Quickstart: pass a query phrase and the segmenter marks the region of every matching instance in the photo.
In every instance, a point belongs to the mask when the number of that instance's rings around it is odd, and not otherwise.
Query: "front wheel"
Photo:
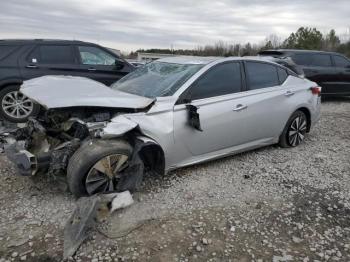
[[[143,168],[140,170],[133,170],[130,173],[130,167],[133,165],[132,160],[132,148],[127,142],[120,140],[93,140],[85,143],[75,152],[69,161],[67,172],[67,180],[70,191],[77,197],[85,196],[100,193],[114,191],[135,190],[141,182],[143,175]]]
[[[297,146],[304,141],[307,130],[308,122],[306,115],[301,111],[297,110],[299,111],[294,112],[288,121],[280,137],[279,144],[282,147],[293,147]]]

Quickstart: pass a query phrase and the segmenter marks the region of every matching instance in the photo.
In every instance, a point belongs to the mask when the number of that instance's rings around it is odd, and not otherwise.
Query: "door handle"
[[[28,68],[35,69],[39,67],[36,65],[32,65],[30,64],[25,67]]]
[[[239,104],[236,106],[237,107],[232,110],[234,111],[240,111],[247,108],[249,106],[245,105]]]
[[[294,95],[295,93],[291,91],[287,91],[285,94],[285,96],[289,97],[290,96]]]
[[[96,71],[96,69],[94,68],[88,68],[88,71]]]

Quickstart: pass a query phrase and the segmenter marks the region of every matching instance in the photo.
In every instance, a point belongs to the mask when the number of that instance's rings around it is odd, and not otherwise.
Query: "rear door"
[[[131,71],[130,66],[113,53],[101,48],[97,46],[79,45],[75,47],[79,58],[79,66],[81,74],[86,77],[90,78],[103,83],[109,86],[127,74]],[[124,63],[124,67],[119,69],[116,65],[116,59]]]
[[[292,58],[296,64],[301,65],[305,75],[308,79],[317,83],[322,87],[322,93],[332,93],[337,84],[338,79],[336,71],[332,64],[332,62],[330,54],[316,53],[299,53],[292,56]]]
[[[332,55],[333,62],[335,67],[335,69],[337,76],[337,81],[333,89],[332,88],[332,93],[337,94],[350,94],[350,60],[340,55]]]
[[[41,44],[39,45],[35,45],[31,51],[26,55],[22,56],[19,61],[21,73],[24,79],[29,79],[46,75],[72,75],[74,76],[79,75],[77,58],[74,54],[73,47],[69,44]]]
[[[266,143],[269,144],[280,135],[280,133],[289,117],[293,106],[291,99],[295,94],[296,90],[292,87],[285,84],[285,82],[288,77],[288,71],[281,67],[268,63],[253,61],[244,61],[247,85],[247,91],[242,94],[241,103],[246,106],[245,117],[243,123],[245,132],[243,134],[245,142],[259,141],[262,144]]]

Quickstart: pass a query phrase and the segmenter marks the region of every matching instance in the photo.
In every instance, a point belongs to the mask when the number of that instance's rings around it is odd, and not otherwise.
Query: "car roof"
[[[270,54],[276,54],[280,53],[281,55],[285,53],[316,53],[333,54],[337,54],[336,52],[332,52],[316,50],[312,50],[294,49],[267,49],[269,50],[264,50],[259,52],[260,55],[260,53],[265,54],[263,53]]]
[[[94,44],[92,43],[83,41],[75,40],[54,39],[0,39],[0,45],[3,44],[35,44],[39,43],[58,44],[65,44],[69,43],[80,44]]]
[[[187,64],[200,64],[204,65],[209,64],[213,62],[221,62],[239,60],[261,61],[266,62],[274,63],[275,62],[269,60],[264,57],[255,56],[237,57],[211,57],[191,56],[177,56],[173,57],[170,57],[162,58],[155,61],[168,63]]]
[[[156,61],[168,63],[188,64],[208,64],[212,62],[223,58],[221,57],[210,57],[192,56],[170,56],[172,57],[167,57],[156,60]]]

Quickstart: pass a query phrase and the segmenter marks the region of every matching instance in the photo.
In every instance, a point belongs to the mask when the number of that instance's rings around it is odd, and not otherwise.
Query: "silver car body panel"
[[[124,115],[119,115],[113,118],[112,118],[110,122],[106,124],[106,125],[102,130],[100,134],[101,138],[106,139],[108,139],[122,136],[123,135],[133,129],[137,127],[138,124],[133,121],[129,119]]]
[[[277,143],[286,123],[293,112],[300,108],[307,108],[311,113],[312,121],[317,121],[319,117],[319,99],[311,93],[305,85],[305,81],[296,77],[290,76],[288,80],[281,86],[248,91],[216,98],[193,101],[192,104],[199,108],[198,112],[201,118],[201,125],[203,132],[194,129],[186,125],[187,118],[185,105],[176,105],[174,109],[174,129],[175,143],[182,143],[179,150],[178,158],[174,163],[170,163],[169,169],[197,163],[222,156],[232,154],[259,147]],[[247,106],[245,110],[239,111],[233,111],[239,104]],[[291,97],[285,96],[287,91],[291,91],[295,94]],[[313,84],[307,80],[310,86]]]
[[[165,164],[165,171],[209,160],[278,142],[280,136],[289,117],[298,109],[305,108],[310,112],[312,127],[320,117],[320,97],[311,93],[310,87],[316,86],[314,82],[291,75],[286,80],[282,85],[192,101],[191,104],[197,107],[203,132],[199,131],[188,124],[188,112],[185,104],[176,104],[179,97],[194,81],[210,68],[222,62],[248,60],[256,61],[256,58],[215,58],[171,57],[158,60],[162,62],[175,63],[199,63],[205,65],[182,85],[173,96],[156,98],[155,100],[104,89],[108,87],[101,87],[101,93],[91,86],[88,81],[82,79],[70,82],[67,78],[61,78],[67,80],[68,87],[62,87],[56,83],[57,78],[52,81],[47,78],[43,82],[45,87],[30,88],[37,82],[26,83],[21,91],[38,102],[43,102],[48,107],[59,107],[97,104],[106,107],[118,104],[124,107],[140,108],[148,106],[153,103],[147,112],[125,113],[117,116],[110,121],[103,131],[105,139],[120,136],[137,127],[144,136],[148,137],[160,145],[164,152]],[[79,88],[72,94],[74,83],[79,83]],[[56,98],[48,92],[47,87],[53,92],[56,87]],[[237,105],[244,105],[245,109],[236,111]]]
[[[120,108],[142,109],[150,105],[154,101],[152,99],[113,90],[105,85],[96,81],[84,77],[62,76],[44,76],[26,81],[22,84],[20,91],[24,94],[43,106],[48,109],[53,108],[58,108],[84,106]]]
[[[312,127],[320,117],[320,98],[312,94],[309,89],[317,84],[302,78],[291,76],[280,86],[271,87],[193,101],[191,103],[199,108],[201,124],[204,131],[200,132],[187,124],[188,115],[185,105],[175,105],[178,97],[199,77],[210,68],[219,63],[234,60],[242,60],[242,58],[223,58],[209,62],[201,61],[206,65],[193,76],[171,97],[165,97],[159,98],[147,113],[129,114],[128,118],[138,123],[139,127],[143,133],[158,142],[164,151],[166,163],[166,171],[241,152],[252,149],[277,143],[285,125],[292,113],[300,108],[307,108],[311,114]],[[248,109],[238,112],[232,111],[239,104],[246,104]],[[167,62],[179,62],[182,58],[177,59],[168,58]],[[244,60],[263,61],[263,59],[256,59],[250,58]],[[286,96],[286,92],[293,92],[294,96]]]

